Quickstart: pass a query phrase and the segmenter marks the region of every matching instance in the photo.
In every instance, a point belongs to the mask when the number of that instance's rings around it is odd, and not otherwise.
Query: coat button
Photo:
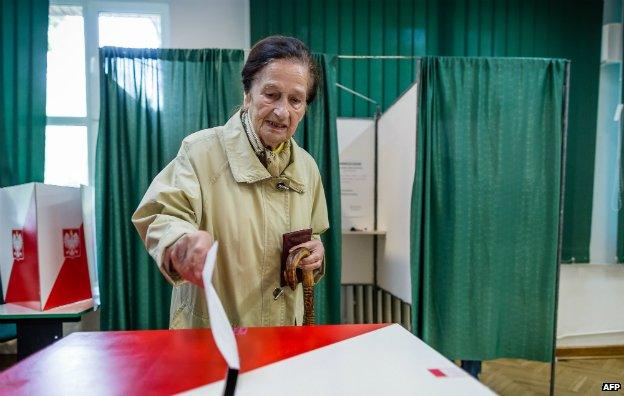
[[[277,189],[280,190],[284,191],[289,190],[289,188],[285,183],[281,182],[278,182],[276,186]]]
[[[273,294],[274,300],[276,300],[283,294],[284,290],[281,288],[279,287],[274,289]]]

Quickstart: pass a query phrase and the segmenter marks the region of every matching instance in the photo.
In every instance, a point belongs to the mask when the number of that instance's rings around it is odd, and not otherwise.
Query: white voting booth
[[[99,305],[99,293],[95,261],[94,216],[90,209],[93,196],[92,190],[87,187],[80,188],[53,186],[40,183],[30,183],[0,189],[0,272],[5,303],[11,303],[40,311],[44,311],[80,301],[93,299],[95,305]]]
[[[375,285],[406,303],[411,303],[410,262],[410,218],[411,196],[415,165],[417,105],[417,85],[413,84],[401,97],[379,117],[377,129],[377,143],[375,148],[375,119],[339,118],[337,122],[340,158],[343,240],[342,273],[342,283],[350,285]],[[377,226],[375,230],[375,179],[377,184]],[[377,175],[375,175],[375,152],[377,156]],[[377,244],[375,264],[375,239]]]

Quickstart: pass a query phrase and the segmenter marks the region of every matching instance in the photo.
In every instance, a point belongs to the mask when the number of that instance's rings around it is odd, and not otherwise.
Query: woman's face
[[[244,98],[244,106],[249,112],[250,119],[256,132],[264,144],[272,149],[293,136],[301,119],[305,115],[309,75],[307,67],[297,61],[282,59],[278,59],[271,62],[258,72],[254,78],[249,91]]]

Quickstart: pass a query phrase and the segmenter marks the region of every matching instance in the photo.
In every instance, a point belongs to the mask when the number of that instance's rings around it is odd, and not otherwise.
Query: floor
[[[484,362],[480,378],[481,382],[497,393],[503,395],[549,395],[550,364],[538,362],[512,359],[500,359],[492,361]],[[615,382],[624,383],[624,358],[616,359],[576,360],[558,361],[556,368],[556,375],[555,392],[556,396],[577,395],[604,395],[601,385],[605,382]],[[624,394],[621,390],[610,394]]]

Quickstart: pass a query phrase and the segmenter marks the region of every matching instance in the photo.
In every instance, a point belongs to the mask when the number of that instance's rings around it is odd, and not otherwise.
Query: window
[[[160,15],[151,15],[112,13],[100,13],[98,20],[99,24],[99,46],[115,46],[137,48],[156,48],[161,47],[161,27]]]
[[[84,23],[82,7],[78,6],[50,5],[49,17],[47,67],[47,84],[46,113],[48,117],[45,133],[45,172],[44,179],[47,184],[72,185],[88,184],[87,139],[87,118],[86,93]]]
[[[82,12],[82,7],[51,5],[49,15],[48,45],[47,62],[47,93],[46,112],[48,116],[67,117],[86,117],[86,97],[84,23]]]
[[[86,0],[52,0],[49,9],[48,50],[47,59],[47,101],[46,108],[47,120],[45,142],[45,183],[60,185],[75,186],[92,184],[94,177],[95,152],[99,114],[98,47],[109,46],[144,48],[159,48],[168,42],[168,5],[143,2],[110,2]]]

